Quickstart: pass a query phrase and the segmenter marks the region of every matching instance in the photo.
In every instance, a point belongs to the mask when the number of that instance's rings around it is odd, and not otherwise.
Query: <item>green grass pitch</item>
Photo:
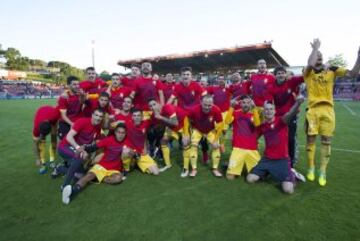
[[[33,114],[37,107],[46,104],[55,104],[54,100],[13,100],[0,102],[0,240],[8,241],[21,240],[90,240],[187,240],[191,241],[208,240],[287,240],[319,241],[324,240],[360,240],[360,187],[359,183],[360,157],[360,103],[340,102],[336,103],[337,126],[331,159],[328,170],[328,184],[324,189],[316,183],[299,183],[293,195],[284,195],[274,182],[265,182],[252,185],[245,184],[243,177],[230,181],[213,177],[207,167],[200,163],[199,174],[195,179],[180,179],[180,156],[177,150],[172,151],[173,162],[177,163],[173,168],[157,177],[142,174],[138,171],[133,172],[124,183],[114,186],[92,184],[72,202],[67,206],[62,204],[60,189],[62,178],[51,180],[48,174],[39,175],[35,166],[31,135]],[[296,169],[305,174],[306,168],[302,110],[298,133],[300,144],[300,161]],[[228,159],[230,147],[221,161]]]

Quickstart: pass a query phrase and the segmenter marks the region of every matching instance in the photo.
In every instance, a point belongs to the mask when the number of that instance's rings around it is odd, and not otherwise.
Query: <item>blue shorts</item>
[[[270,174],[276,181],[281,182],[294,182],[294,177],[290,169],[290,163],[289,159],[282,159],[274,160],[266,159],[264,156],[252,170],[251,173],[263,178],[268,174]]]

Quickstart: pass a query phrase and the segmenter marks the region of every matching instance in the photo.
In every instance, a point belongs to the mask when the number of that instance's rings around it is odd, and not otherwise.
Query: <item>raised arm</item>
[[[312,48],[312,50],[308,59],[307,68],[306,66],[304,75],[306,75],[310,72],[312,68],[314,68],[318,57],[319,51],[320,46],[321,44],[320,40],[316,38],[310,44]]]
[[[298,95],[295,103],[289,111],[290,112],[287,112],[283,117],[282,115],[282,120],[284,123],[288,124],[292,117],[297,113],[298,109],[300,106],[304,101],[304,96],[300,95]]]

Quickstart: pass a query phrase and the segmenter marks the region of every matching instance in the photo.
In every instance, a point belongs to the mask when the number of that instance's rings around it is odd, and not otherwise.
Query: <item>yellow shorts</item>
[[[98,164],[95,165],[88,171],[95,174],[100,184],[105,177],[108,177],[114,174],[118,174],[121,172],[114,170],[108,170],[102,166]]]
[[[191,145],[196,146],[198,146],[199,143],[203,136],[204,136],[209,143],[214,143],[215,141],[216,134],[215,131],[210,131],[210,132],[206,134],[202,133],[196,129],[193,129],[191,135]],[[219,142],[219,140],[216,141]]]
[[[335,128],[335,115],[333,107],[329,105],[318,105],[316,106],[308,109],[306,113],[307,134],[310,135],[317,135],[319,134],[325,136],[333,136],[333,135]]]
[[[153,112],[151,111],[145,111],[141,112],[143,113],[143,120],[149,120]]]
[[[141,171],[145,173],[145,172],[148,173],[148,168],[152,166],[156,166],[157,165],[155,161],[148,155],[141,155],[139,161],[138,159],[137,164]]]
[[[225,121],[230,117],[227,116],[231,113],[232,115],[232,112],[230,111],[224,111],[226,112],[222,112],[222,118],[224,122],[223,130],[225,131],[229,129],[229,125],[227,123],[229,122]]]
[[[228,167],[227,174],[237,175],[241,175],[244,165],[245,164],[248,173],[251,171],[253,167],[257,165],[258,161],[260,160],[260,156],[257,150],[248,150],[234,147],[232,151],[229,161],[229,165]]]
[[[174,131],[168,127],[166,127],[164,135],[164,137],[168,137],[166,138],[171,139],[179,140],[179,139],[183,132],[183,128],[179,129],[178,131]]]

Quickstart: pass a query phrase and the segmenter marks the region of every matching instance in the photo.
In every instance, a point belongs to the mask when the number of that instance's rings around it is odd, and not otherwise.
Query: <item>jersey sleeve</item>
[[[58,102],[58,108],[59,110],[63,110],[67,109],[67,100],[63,97],[59,97]]]
[[[80,119],[76,121],[72,127],[72,129],[76,131],[77,133],[83,129],[86,124],[86,119]]]

